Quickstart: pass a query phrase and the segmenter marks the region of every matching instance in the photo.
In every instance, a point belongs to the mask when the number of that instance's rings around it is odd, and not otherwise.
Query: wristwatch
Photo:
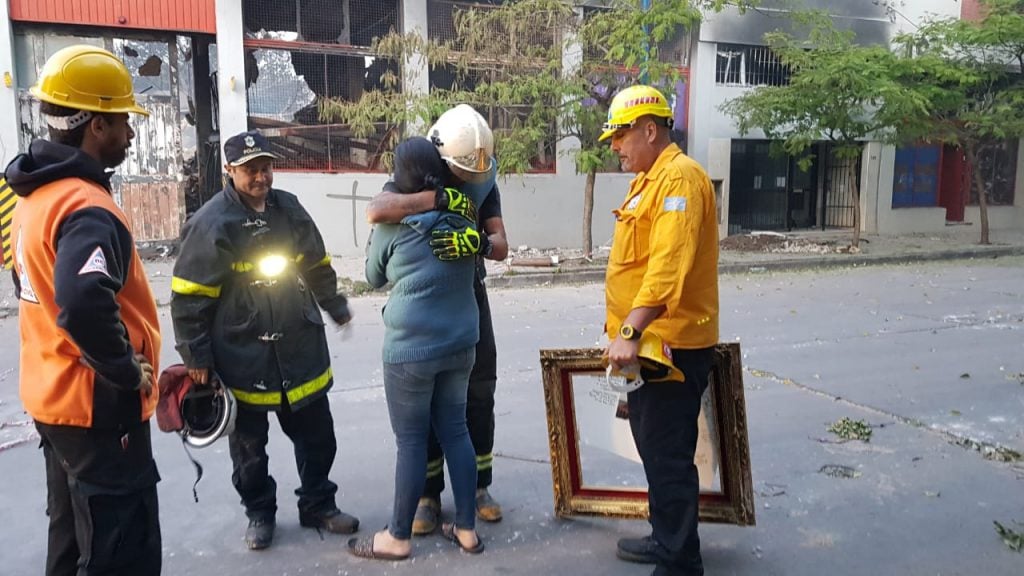
[[[625,324],[620,327],[619,335],[622,339],[632,341],[638,340],[641,338],[642,332],[641,330],[637,330],[635,327]]]

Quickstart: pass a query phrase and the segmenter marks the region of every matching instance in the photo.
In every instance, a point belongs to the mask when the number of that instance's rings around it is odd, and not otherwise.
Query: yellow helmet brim
[[[56,98],[42,90],[37,85],[30,87],[29,91],[31,95],[40,101],[76,110],[84,110],[92,112],[116,114],[119,113],[126,113],[137,114],[148,117],[150,112],[133,102],[125,106],[108,107],[108,108],[86,104],[77,103]]]

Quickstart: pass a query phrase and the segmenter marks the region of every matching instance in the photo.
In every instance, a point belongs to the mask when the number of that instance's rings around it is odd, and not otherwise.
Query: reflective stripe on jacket
[[[178,350],[188,368],[213,368],[234,393],[237,401],[255,408],[274,409],[286,403],[295,409],[325,395],[334,382],[321,307],[336,318],[342,308],[347,312],[346,298],[337,292],[337,278],[316,225],[294,195],[273,188],[268,195],[265,212],[257,213],[245,206],[231,185],[216,195],[193,216],[183,230],[180,254],[173,272],[171,309]]]

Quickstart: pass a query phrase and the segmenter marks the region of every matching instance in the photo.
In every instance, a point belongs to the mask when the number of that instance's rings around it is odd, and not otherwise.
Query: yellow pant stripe
[[[486,470],[492,468],[493,460],[493,454],[488,454],[484,455],[480,455],[476,456],[477,470]]]

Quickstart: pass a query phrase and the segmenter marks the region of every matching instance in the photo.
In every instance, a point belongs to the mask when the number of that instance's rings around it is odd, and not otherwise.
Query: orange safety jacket
[[[37,421],[45,424],[108,429],[128,428],[152,417],[159,395],[155,384],[148,395],[139,391],[141,371],[133,355],[142,352],[157,372],[161,342],[156,306],[143,266],[134,246],[127,219],[110,195],[109,178],[100,164],[77,149],[37,139],[27,153],[16,158],[7,169],[7,180],[20,196],[12,225],[21,335],[20,393],[25,409]]]

